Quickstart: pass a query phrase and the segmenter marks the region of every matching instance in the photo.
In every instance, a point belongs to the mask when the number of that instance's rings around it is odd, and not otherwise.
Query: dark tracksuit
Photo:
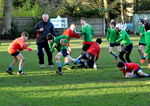
[[[49,65],[53,65],[52,58],[52,53],[49,48],[48,43],[48,41],[46,39],[47,34],[50,33],[51,33],[55,36],[56,36],[56,32],[55,32],[53,24],[51,22],[47,21],[49,22],[45,22],[41,21],[37,23],[34,27],[34,28],[36,32],[36,37],[37,39],[36,40],[38,51],[39,64],[44,64],[44,55],[43,48],[44,48],[46,53],[48,57],[48,61]],[[44,31],[40,32],[39,30],[40,28],[44,28]]]

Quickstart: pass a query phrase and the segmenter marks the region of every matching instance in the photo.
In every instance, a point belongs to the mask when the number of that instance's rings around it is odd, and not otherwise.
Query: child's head
[[[143,19],[139,19],[138,22],[139,25],[143,25],[144,24],[144,20]]]
[[[26,32],[22,32],[21,34],[21,38],[22,36],[26,41],[28,38],[29,34]]]
[[[109,25],[110,25],[111,28],[115,28],[116,27],[116,23],[113,19],[113,21],[111,21]]]
[[[50,33],[48,33],[46,38],[49,42],[53,42],[54,36]]]
[[[102,39],[101,38],[97,38],[96,41],[99,45],[100,44],[102,43]]]
[[[64,46],[66,45],[66,39],[61,39],[60,42],[61,45]]]
[[[125,69],[125,64],[122,62],[118,62],[117,67],[121,70]]]
[[[84,25],[87,23],[87,19],[84,17],[83,16],[80,20],[81,24]]]
[[[150,30],[150,23],[146,23],[145,25],[145,29],[146,31]]]
[[[74,30],[76,28],[75,24],[72,23],[70,26],[70,29]]]

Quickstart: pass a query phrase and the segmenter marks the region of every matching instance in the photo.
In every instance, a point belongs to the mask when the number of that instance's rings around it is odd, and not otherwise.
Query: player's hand
[[[26,44],[26,46],[28,47],[32,44],[30,43]]]
[[[43,27],[39,29],[40,32],[44,31],[44,28]]]
[[[30,48],[25,49],[28,51],[32,51],[32,49]]]
[[[56,47],[56,43],[55,44],[54,42],[53,47]]]

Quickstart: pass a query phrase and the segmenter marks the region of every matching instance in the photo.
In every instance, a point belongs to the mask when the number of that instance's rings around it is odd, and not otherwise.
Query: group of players
[[[63,67],[67,69],[74,69],[77,65],[78,64],[82,64],[78,67],[92,68],[96,68],[96,61],[98,60],[100,53],[100,45],[102,41],[101,38],[97,38],[96,41],[92,41],[92,40],[94,33],[93,28],[87,23],[87,19],[83,16],[80,20],[82,26],[79,32],[75,32],[75,25],[71,24],[70,28],[66,29],[62,35],[55,37],[52,33],[48,33],[46,36],[46,40],[48,41],[51,53],[52,51],[53,53],[55,48],[56,48],[58,52],[55,56],[55,58],[57,65],[58,70],[56,71],[56,75],[61,75],[63,74],[62,69],[62,62],[60,61],[60,57],[64,57],[64,65]],[[143,72],[142,71],[139,65],[134,63],[131,63],[130,55],[133,48],[133,45],[129,35],[128,34],[125,29],[126,29],[126,25],[121,23],[117,24],[114,20],[112,20],[109,25],[110,25],[110,29],[109,27],[106,35],[107,39],[107,41],[110,45],[109,49],[109,53],[115,57],[114,62],[117,62],[117,59],[120,58],[121,62],[118,63],[117,66],[122,71],[125,78],[142,77],[149,77],[149,75]],[[12,72],[13,66],[17,63],[18,59],[20,61],[19,66],[19,75],[26,75],[23,71],[24,58],[20,52],[20,51],[25,49],[29,51],[32,51],[32,49],[28,48],[30,44],[25,44],[26,40],[27,40],[29,35],[27,32],[23,32],[20,37],[16,39],[9,45],[8,50],[9,54],[13,56],[15,58],[14,59],[6,71],[7,73],[13,75],[13,70]],[[141,54],[141,58],[140,63],[144,63],[146,59],[147,56],[148,58],[148,68],[150,68],[150,37],[149,39],[150,33],[150,25],[147,21],[145,24],[143,19],[139,19],[138,22],[140,26],[138,34],[140,35],[140,40],[138,49],[140,54]],[[71,53],[70,40],[72,37],[81,38],[82,35],[84,42],[81,44],[83,44],[82,51],[81,55],[76,59],[75,59],[71,57]],[[119,52],[119,58],[117,55],[113,50],[116,45]],[[69,62],[73,62],[73,66],[69,67]],[[142,51],[144,46],[146,46],[146,52]],[[124,59],[124,55],[126,55],[125,57]]]

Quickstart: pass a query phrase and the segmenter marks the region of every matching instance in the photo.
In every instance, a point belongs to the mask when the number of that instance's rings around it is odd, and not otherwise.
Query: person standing
[[[139,25],[138,34],[140,37],[139,43],[138,50],[141,56],[141,60],[138,62],[143,63],[144,63],[146,59],[146,57],[144,55],[145,53],[143,49],[146,45],[145,42],[145,33],[144,35],[145,31],[144,20],[143,19],[139,19],[138,22]]]
[[[53,66],[52,57],[52,53],[49,48],[48,42],[46,38],[47,34],[50,33],[55,36],[56,36],[56,33],[53,25],[49,20],[49,15],[46,13],[45,12],[42,16],[42,21],[38,22],[34,27],[34,28],[36,32],[36,39],[37,37],[36,41],[38,50],[38,56],[39,60],[40,68],[44,68],[45,67],[44,60],[44,56],[43,47],[48,57],[48,62],[51,69]]]

